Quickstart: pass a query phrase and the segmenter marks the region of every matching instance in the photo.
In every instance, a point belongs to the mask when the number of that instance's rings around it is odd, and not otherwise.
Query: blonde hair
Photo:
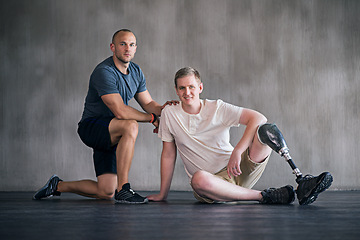
[[[188,76],[193,75],[195,76],[195,78],[200,85],[201,81],[201,80],[199,72],[195,69],[191,67],[186,67],[182,68],[176,72],[174,81],[175,83],[175,87],[177,87],[177,79]]]

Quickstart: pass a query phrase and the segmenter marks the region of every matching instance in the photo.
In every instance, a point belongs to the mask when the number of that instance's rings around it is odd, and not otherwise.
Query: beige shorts
[[[233,176],[229,177],[227,173],[227,166],[218,172],[214,174],[216,176],[224,180],[234,184],[242,187],[251,189],[255,185],[262,175],[265,169],[269,159],[270,155],[261,163],[256,163],[251,160],[249,156],[249,149],[242,153],[241,158],[240,169],[241,167],[242,174],[238,176]],[[193,191],[195,198],[201,202],[210,203],[214,203],[215,201],[209,198],[201,196],[194,191]]]

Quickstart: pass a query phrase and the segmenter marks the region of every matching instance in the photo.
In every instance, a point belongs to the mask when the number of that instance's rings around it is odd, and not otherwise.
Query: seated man
[[[331,173],[325,172],[316,177],[309,175],[303,177],[300,171],[291,160],[286,144],[280,131],[274,124],[268,124],[266,118],[260,113],[253,110],[235,106],[219,100],[201,100],[199,94],[204,90],[198,71],[190,67],[179,69],[175,76],[175,86],[176,92],[180,99],[180,104],[166,107],[162,112],[159,130],[159,136],[163,142],[163,148],[161,158],[161,186],[160,193],[148,196],[150,201],[162,201],[166,199],[170,188],[175,165],[176,155],[178,150],[185,167],[186,172],[190,178],[195,197],[200,201],[208,203],[247,200],[251,200],[266,204],[291,204],[295,199],[295,192],[293,187],[289,185],[279,188],[271,188],[261,191],[251,189],[260,178],[268,162],[272,149],[286,158],[297,177],[298,187],[296,192],[300,205],[310,204],[317,199],[318,194],[329,188],[332,182]],[[245,132],[234,149],[229,142],[229,128],[238,125],[246,125]]]

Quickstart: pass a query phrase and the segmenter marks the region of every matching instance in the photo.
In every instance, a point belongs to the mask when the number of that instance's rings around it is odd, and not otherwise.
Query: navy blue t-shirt
[[[111,56],[103,61],[96,67],[91,75],[90,79],[88,92],[85,101],[84,109],[81,121],[90,117],[114,117],[114,115],[101,99],[101,96],[108,94],[116,93],[120,94],[125,104],[128,105],[129,100],[133,98],[136,94],[147,90],[145,78],[140,68],[137,64],[130,62],[128,69],[129,73],[128,75],[123,74],[117,69]]]

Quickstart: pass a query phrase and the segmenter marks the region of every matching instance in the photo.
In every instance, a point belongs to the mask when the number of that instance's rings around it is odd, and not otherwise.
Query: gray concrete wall
[[[66,180],[95,179],[92,161],[92,151],[81,142],[76,133],[77,123],[81,116],[90,74],[96,65],[111,54],[109,46],[112,33],[121,28],[133,29],[138,39],[138,49],[134,61],[141,66],[147,79],[147,85],[152,97],[160,103],[177,98],[173,88],[173,75],[179,68],[190,65],[200,70],[205,87],[201,98],[220,99],[241,106],[255,109],[266,115],[271,122],[276,122],[285,136],[293,157],[302,172],[316,174],[326,170],[332,172],[335,179],[332,189],[360,189],[359,171],[360,97],[360,2],[335,0],[311,1],[266,0],[262,1],[220,0],[183,0],[179,1],[161,0],[104,0],[52,0],[14,1],[0,1],[0,191],[36,190],[54,173]],[[140,124],[140,132],[132,167],[130,181],[136,190],[155,190],[159,188],[160,178],[159,174],[161,145],[150,124]],[[270,186],[278,186],[295,183],[290,167],[277,155],[273,154],[269,165],[262,178],[255,188],[261,189]],[[189,190],[188,179],[178,158],[172,190]],[[232,129],[232,143],[236,144],[244,128]]]

